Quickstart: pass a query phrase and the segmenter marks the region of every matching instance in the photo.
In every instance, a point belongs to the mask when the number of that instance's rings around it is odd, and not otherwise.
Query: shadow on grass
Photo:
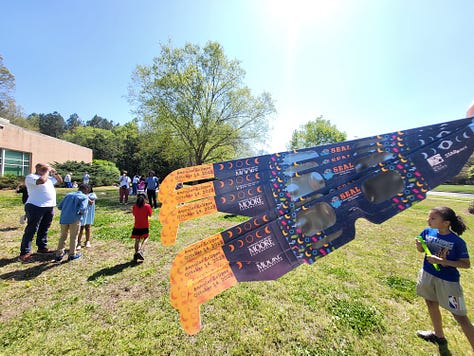
[[[49,262],[53,259],[51,254],[32,254],[32,262]],[[9,264],[19,262],[18,257],[19,256],[16,256],[12,258],[1,258],[0,261],[0,268],[9,265]]]
[[[0,261],[0,268],[3,267],[4,267],[12,263],[14,263],[18,261],[18,256],[17,256],[13,258],[1,258]]]
[[[438,345],[440,356],[452,356],[452,354],[448,348],[448,344],[443,344],[445,345]]]
[[[40,260],[40,262],[47,262],[38,265],[36,264],[26,269],[13,271],[0,275],[0,279],[7,280],[15,280],[19,281],[22,280],[24,281],[31,280],[37,277],[42,273],[50,269],[58,266],[59,264],[51,262],[51,257],[33,255],[34,260]],[[18,261],[17,257],[10,259],[0,259],[0,266],[10,263]],[[5,263],[6,260],[9,263]]]
[[[88,277],[87,281],[94,281],[97,279],[102,278],[100,277],[111,276],[120,273],[126,269],[126,268],[133,267],[138,265],[138,263],[134,261],[127,261],[129,262],[122,263],[111,267],[107,267],[103,269],[96,272],[90,276]]]
[[[5,228],[0,228],[0,232],[6,232],[16,230],[18,230],[18,227],[3,227]]]

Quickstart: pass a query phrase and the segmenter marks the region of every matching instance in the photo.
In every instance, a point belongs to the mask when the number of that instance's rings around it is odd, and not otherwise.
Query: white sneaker
[[[79,243],[76,247],[77,252],[78,251],[81,250],[81,246]]]
[[[90,241],[87,241],[85,245],[86,248],[90,248],[91,246],[91,245]]]

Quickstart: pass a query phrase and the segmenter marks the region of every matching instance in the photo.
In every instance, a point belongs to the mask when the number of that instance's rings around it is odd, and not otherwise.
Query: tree
[[[112,130],[114,126],[113,121],[110,121],[97,115],[93,115],[95,116],[90,120],[86,122],[86,125],[89,126],[108,130]]]
[[[69,118],[66,122],[66,129],[68,130],[72,130],[77,127],[80,126],[84,126],[84,124],[82,120],[79,117],[77,113],[73,113],[75,114],[71,114]]]
[[[119,144],[119,150],[121,154],[117,157],[116,163],[119,168],[127,170],[131,174],[139,172],[142,159],[142,154],[140,145],[139,132],[138,126],[136,120],[134,120],[122,126],[119,125],[113,128],[113,132]]]
[[[64,133],[61,137],[61,139],[92,149],[94,159],[116,162],[121,155],[120,148],[120,142],[121,138],[117,137],[112,131],[104,129],[88,126],[79,126],[72,130]]]
[[[330,121],[322,118],[324,117],[320,116],[312,121],[310,121],[300,127],[300,129],[293,132],[291,140],[288,149],[297,149],[344,141],[346,140],[346,133],[339,131],[335,125],[331,125]]]
[[[0,103],[2,106],[11,98],[11,94],[15,87],[15,78],[13,74],[5,67],[3,63],[3,58],[0,54]]]
[[[255,97],[243,83],[245,73],[238,60],[229,60],[225,55],[222,46],[215,42],[208,42],[203,48],[188,43],[182,48],[172,48],[170,44],[161,46],[160,56],[153,59],[153,64],[149,66],[139,65],[133,74],[129,97],[132,104],[136,105],[136,112],[146,126],[153,129],[153,135],[167,135],[175,144],[165,147],[169,155],[176,154],[173,150],[178,147],[185,152],[189,164],[194,165],[231,158],[249,148],[258,138],[261,142],[267,131],[268,116],[276,111],[273,102],[268,92]]]
[[[14,123],[15,120],[22,118],[23,113],[20,107],[17,107],[14,99],[12,95],[15,88],[15,78],[13,74],[4,66],[3,62],[3,58],[0,54],[0,117],[10,120]]]
[[[39,114],[39,128],[41,133],[54,137],[60,137],[64,133],[66,128],[66,124],[63,117],[58,112],[54,112],[49,114]]]
[[[24,118],[23,115],[15,117],[16,118],[10,118],[11,123],[18,126],[22,127],[26,129],[39,132],[39,114],[33,113]]]

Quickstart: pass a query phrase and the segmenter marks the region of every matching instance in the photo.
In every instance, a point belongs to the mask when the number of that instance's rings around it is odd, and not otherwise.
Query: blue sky
[[[474,1],[470,0],[309,0],[305,1],[255,0],[90,0],[74,1],[52,0],[2,0],[0,6],[2,13],[0,24],[0,50],[6,66],[16,78],[15,98],[26,114],[58,111],[66,119],[75,112],[86,122],[96,114],[118,123],[125,123],[133,118],[126,96],[132,73],[136,66],[150,64],[159,53],[159,44],[171,39],[174,46],[181,46],[187,42],[202,45],[209,41],[221,42],[227,57],[240,60],[246,72],[245,82],[256,96],[265,90],[273,96],[278,113],[271,118],[273,129],[269,137],[261,138],[269,152],[284,151],[292,132],[302,124],[321,115],[350,137],[361,137],[461,118],[474,98]]]

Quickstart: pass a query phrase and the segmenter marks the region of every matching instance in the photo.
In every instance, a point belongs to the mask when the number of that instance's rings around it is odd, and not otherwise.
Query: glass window
[[[1,163],[3,175],[9,174],[17,176],[27,176],[30,172],[30,153],[3,149]]]

